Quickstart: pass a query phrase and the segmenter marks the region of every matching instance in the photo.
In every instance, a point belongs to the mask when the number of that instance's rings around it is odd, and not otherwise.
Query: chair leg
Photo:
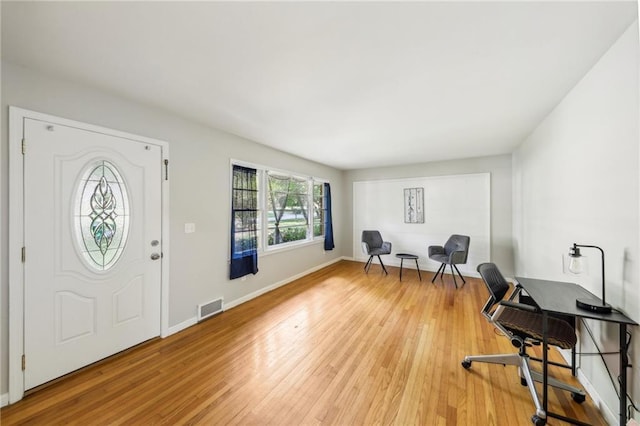
[[[379,255],[377,256],[378,258],[382,268],[387,276],[388,274],[388,273]]]
[[[586,396],[586,394],[583,390],[560,381],[553,377],[547,377],[548,385],[554,387],[573,393]],[[543,381],[542,373],[531,369],[531,374],[534,381],[542,383]]]
[[[446,272],[446,268],[447,264],[443,263],[442,263],[438,270],[432,279],[431,283],[434,283],[435,279],[440,275],[440,279],[442,280],[445,272]],[[455,268],[457,272],[457,268],[455,265],[451,264],[451,271],[455,287],[458,288],[457,283],[455,276],[454,268]],[[467,283],[466,282],[458,270],[458,273],[462,279],[463,283]]]
[[[372,262],[372,260],[374,256],[372,255],[371,255],[366,263],[364,268],[366,273],[368,273],[370,266]]]
[[[476,362],[489,363],[493,364],[519,366],[521,365],[520,356],[516,352],[511,354],[484,355],[466,356],[463,362],[467,363]]]
[[[543,382],[542,373],[531,369],[529,361],[530,357],[521,350],[521,353],[486,355],[467,356],[463,359],[462,366],[466,369],[471,368],[472,362],[480,362],[493,364],[512,365],[517,366],[520,377],[523,381],[522,384],[527,386],[536,409],[535,416],[543,420],[547,418],[546,412],[544,411],[534,382]],[[554,387],[570,392],[575,401],[579,402],[584,399],[576,399],[575,395],[587,396],[583,390],[560,381],[552,377],[548,377],[548,385]]]
[[[529,364],[529,360],[527,356],[521,357],[521,362],[520,371],[526,380],[529,391],[533,401],[536,408],[536,415],[541,419],[546,419],[546,413],[543,409],[542,405],[539,399],[532,376],[531,371]]]
[[[445,263],[441,264],[438,270],[432,279],[431,283],[432,282],[433,284],[436,278],[437,278],[438,274],[440,274],[442,269],[445,267]]]
[[[536,415],[541,419],[546,419],[546,414],[539,399],[529,365],[529,360],[527,354],[515,353],[511,354],[486,355],[478,356],[466,356],[462,362],[462,366],[466,369],[472,368],[471,367],[472,362],[481,362],[494,364],[511,365],[517,366],[521,377],[523,377],[529,390],[532,399],[536,408]]]
[[[453,269],[454,265],[452,264],[450,265],[451,269],[452,276],[456,290],[458,288],[456,280],[454,271]]]
[[[465,283],[466,285],[466,282],[464,278],[461,274],[456,265],[454,264],[451,265],[454,267],[458,274],[461,279],[462,279],[464,285]]]

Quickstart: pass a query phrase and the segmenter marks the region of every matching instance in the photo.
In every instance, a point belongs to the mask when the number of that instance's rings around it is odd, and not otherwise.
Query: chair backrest
[[[492,315],[492,306],[504,299],[509,290],[509,285],[495,264],[491,263],[483,263],[477,266],[477,270],[489,290],[490,296],[482,310],[483,315],[507,336],[511,336],[512,343],[518,347],[514,341],[517,336],[521,339],[531,338],[538,341],[542,341],[542,315],[537,312],[530,312],[518,308],[504,307],[504,310],[496,315]],[[576,335],[573,327],[569,322],[557,317],[551,316],[548,320],[548,343],[567,350],[576,344]],[[537,316],[540,321],[535,321]],[[495,310],[494,314],[499,311]]]
[[[501,301],[505,296],[509,290],[509,285],[497,267],[494,263],[483,263],[478,265],[477,269],[487,288],[490,294],[490,299],[484,307],[483,311],[488,312],[492,306]]]
[[[367,243],[370,249],[383,247],[383,240],[379,231],[375,230],[362,230],[362,242]]]
[[[454,234],[448,239],[444,246],[445,253],[448,255],[455,251],[462,251],[465,253],[464,262],[466,264],[467,259],[470,241],[470,236],[460,235]]]

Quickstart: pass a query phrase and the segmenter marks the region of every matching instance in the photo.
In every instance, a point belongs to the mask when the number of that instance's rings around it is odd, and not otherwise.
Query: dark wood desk
[[[580,424],[584,423],[548,411],[547,407],[548,403],[547,381],[548,375],[548,363],[547,356],[548,346],[546,336],[548,314],[554,313],[615,323],[619,324],[619,342],[620,352],[619,356],[620,370],[620,400],[619,411],[620,425],[626,425],[627,383],[627,369],[629,365],[627,351],[626,330],[628,325],[638,325],[635,321],[616,311],[608,314],[601,314],[577,308],[576,303],[576,298],[594,298],[594,295],[582,287],[573,283],[552,281],[520,277],[516,277],[517,285],[523,289],[540,309],[543,315],[543,409],[548,417],[554,417],[564,421]]]

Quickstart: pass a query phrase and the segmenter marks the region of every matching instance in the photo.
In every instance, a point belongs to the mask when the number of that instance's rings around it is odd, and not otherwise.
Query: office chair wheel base
[[[465,360],[461,362],[461,365],[464,367],[462,368],[469,369],[471,366],[471,361],[467,361]]]
[[[575,393],[572,392],[572,398],[576,403],[580,404],[584,402],[586,398],[587,397],[583,394]]]
[[[533,415],[531,419],[532,423],[537,426],[542,426],[546,425],[546,419],[540,417],[536,415]]]

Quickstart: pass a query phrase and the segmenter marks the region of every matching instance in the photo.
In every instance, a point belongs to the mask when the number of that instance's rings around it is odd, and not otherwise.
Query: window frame
[[[320,187],[320,210],[321,214],[320,219],[320,227],[321,233],[317,237],[315,234],[315,212],[316,211],[312,212],[311,225],[312,239],[322,239],[323,242],[325,238],[325,233],[326,207],[325,202],[326,200],[324,187],[325,181],[314,180],[311,184],[311,189],[312,193],[311,198],[312,202],[315,201],[315,189],[316,185]],[[313,205],[314,211],[315,209],[315,205]]]
[[[310,176],[299,173],[239,160],[231,159],[229,168],[230,172],[230,181],[229,185],[230,191],[229,202],[232,203],[232,193],[231,189],[233,174],[233,166],[237,165],[256,169],[258,184],[258,238],[257,251],[259,256],[268,255],[309,245],[324,243],[324,230],[320,236],[314,236],[314,219],[313,215],[314,189],[315,184],[324,186],[324,183],[329,183],[329,180],[313,176]],[[307,183],[307,204],[311,209],[308,215],[306,238],[294,241],[271,245],[268,244],[268,213],[267,209],[268,185],[267,181],[269,172],[284,176],[289,176],[298,179],[304,179]],[[323,187],[321,201],[323,209],[324,207],[324,189]]]
[[[230,192],[231,196],[230,205],[231,211],[230,254],[229,261],[230,267],[229,274],[230,280],[241,278],[249,274],[255,274],[259,271],[257,266],[259,241],[258,232],[258,177],[256,169],[234,164],[231,168]],[[240,243],[241,250],[238,250],[238,236],[241,236]],[[248,236],[249,248],[244,247]],[[240,226],[238,230],[238,214],[240,214]],[[249,227],[245,219],[249,219]]]

